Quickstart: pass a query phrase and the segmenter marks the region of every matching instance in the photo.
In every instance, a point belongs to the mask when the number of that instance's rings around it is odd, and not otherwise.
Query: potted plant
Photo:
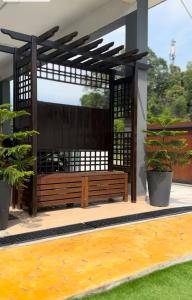
[[[17,187],[24,186],[24,183],[29,180],[34,173],[31,169],[32,165],[34,162],[35,158],[31,156],[31,145],[25,143],[20,142],[38,133],[35,131],[23,131],[15,132],[7,134],[4,130],[4,126],[8,121],[8,123],[12,122],[15,118],[22,117],[29,115],[29,113],[22,111],[10,111],[10,104],[4,104],[0,106],[0,230],[3,230],[7,228],[8,222],[9,207],[11,201],[12,187]]]
[[[175,165],[184,165],[188,163],[192,157],[192,151],[186,151],[188,145],[185,138],[181,138],[181,135],[185,135],[186,131],[181,131],[171,130],[170,126],[178,122],[178,119],[172,118],[168,116],[161,116],[156,118],[152,118],[150,121],[151,124],[155,124],[158,130],[149,129],[144,131],[147,135],[145,140],[146,150],[147,178],[150,204],[154,206],[169,206],[171,188],[173,173],[173,169]]]

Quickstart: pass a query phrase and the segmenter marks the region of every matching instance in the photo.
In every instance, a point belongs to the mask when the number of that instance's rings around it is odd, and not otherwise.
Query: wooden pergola
[[[127,178],[127,173],[131,184],[131,201],[136,203],[136,166],[137,132],[137,93],[136,62],[148,54],[145,52],[140,54],[138,48],[128,52],[122,52],[124,46],[115,47],[113,42],[101,45],[103,38],[88,43],[90,36],[87,35],[78,39],[76,31],[55,40],[51,39],[59,29],[58,25],[38,37],[3,29],[0,31],[18,41],[26,43],[19,48],[0,45],[0,51],[13,54],[14,58],[13,74],[14,78],[14,110],[24,109],[31,113],[30,117],[25,117],[14,123],[14,130],[32,129],[40,132],[39,137],[34,137],[29,141],[32,145],[32,151],[37,160],[33,166],[35,174],[27,190],[21,192],[14,201],[20,206],[28,208],[31,214],[35,215],[38,207],[77,202],[81,199],[83,206],[87,205],[87,194],[96,181],[100,182],[92,196],[93,200],[102,196],[109,197],[123,195],[123,190],[127,189],[127,185],[121,186]],[[109,90],[109,109],[96,109],[46,103],[38,101],[37,82],[39,78],[43,79],[98,88]],[[130,128],[124,132],[114,132],[114,119],[130,119]],[[106,181],[105,192],[99,192],[102,188],[102,180]],[[71,197],[65,195],[67,188],[76,197]],[[60,196],[53,197],[58,189]],[[124,71],[119,72],[119,67],[124,68]],[[46,190],[53,191],[46,194]],[[51,202],[52,197],[55,201]],[[45,188],[48,183],[49,187]]]

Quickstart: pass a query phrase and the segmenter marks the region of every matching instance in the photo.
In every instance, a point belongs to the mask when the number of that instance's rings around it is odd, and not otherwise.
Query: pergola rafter
[[[75,32],[73,32],[65,36],[54,41],[56,45],[58,45],[59,46],[69,42],[75,37],[79,34],[78,33],[76,30]],[[39,55],[46,52],[50,50],[52,50],[52,48],[51,47],[47,47],[46,46],[39,48],[37,51],[37,52]]]
[[[95,48],[101,43],[103,42],[103,39],[100,39],[86,45],[81,47],[78,46],[80,46],[86,42],[89,38],[89,36],[82,38],[78,41],[72,43],[71,45],[73,48],[80,47],[77,49],[79,50],[79,54],[83,53],[87,53],[85,52]],[[54,62],[59,64],[60,63],[65,61],[66,60],[75,57],[73,56],[75,55],[68,52],[64,53],[66,54],[60,53],[63,55],[59,55],[55,54],[56,51],[52,53],[54,54],[47,55],[49,56],[45,58],[47,59],[51,59]]]
[[[33,36],[39,48],[37,50],[37,60],[41,62],[48,62],[60,65],[66,66],[93,71],[97,72],[101,67],[103,71],[110,73],[118,66],[129,64],[138,60],[145,56],[146,56],[147,52],[142,53],[138,53],[138,49],[137,49],[121,54],[118,53],[123,50],[125,46],[120,46],[113,49],[107,52],[105,52],[115,44],[111,43],[97,47],[103,42],[102,38],[87,44],[90,37],[89,34],[74,41],[72,40],[77,36],[77,32],[73,32],[61,38],[54,41],[50,40],[51,36],[52,38],[58,30],[58,26],[56,26],[46,32],[38,37]],[[1,29],[1,32],[8,35],[13,39],[24,42],[24,41],[28,43],[18,49],[18,53],[24,56],[20,63],[27,64],[30,59],[30,47],[32,36],[12,31],[5,29]],[[4,48],[5,53],[7,48]],[[48,55],[45,53],[49,51]],[[73,41],[69,43],[69,41]]]
[[[89,37],[88,35],[86,36],[85,36],[67,45],[68,51],[67,56],[68,54],[70,58],[71,57],[75,54],[71,54],[70,51],[83,45],[84,45],[85,42],[88,41]],[[66,52],[67,51],[59,50],[61,49],[57,50],[46,56],[47,60],[49,60],[53,59],[53,60],[59,56]],[[41,60],[41,57],[38,58]]]
[[[124,46],[122,45],[105,52],[105,51],[101,51],[100,53],[104,52],[102,55],[103,59],[105,59],[106,58],[117,54],[124,49]],[[93,59],[89,59],[86,63],[82,63],[82,66],[90,66],[99,61],[98,59],[94,58]],[[81,62],[84,59],[81,57],[73,62],[75,63],[73,64]],[[99,49],[98,49],[94,50],[94,52],[100,54],[97,51],[99,51]],[[111,48],[114,44],[115,43],[111,43],[110,47],[108,48]],[[105,47],[104,45],[103,47]]]

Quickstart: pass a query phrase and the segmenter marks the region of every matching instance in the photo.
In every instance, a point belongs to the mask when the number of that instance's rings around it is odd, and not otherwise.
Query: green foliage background
[[[148,72],[148,118],[156,117],[162,115],[168,115],[174,118],[179,118],[183,120],[192,120],[192,64],[190,61],[187,65],[186,71],[182,71],[178,66],[174,65],[168,66],[167,62],[162,58],[158,57],[150,48],[149,50],[148,61],[151,66]]]
[[[192,120],[192,62],[189,62],[185,71],[182,71],[178,66],[174,65],[168,66],[167,62],[163,58],[159,57],[149,48],[148,62],[151,66],[148,71],[148,119],[162,115],[164,116],[168,116],[182,120]],[[93,91],[88,91],[81,97],[80,101],[82,106],[85,106],[99,108],[107,108],[109,103],[108,96],[108,92],[100,89],[96,89]],[[124,128],[124,120],[115,120],[114,131],[122,131]]]

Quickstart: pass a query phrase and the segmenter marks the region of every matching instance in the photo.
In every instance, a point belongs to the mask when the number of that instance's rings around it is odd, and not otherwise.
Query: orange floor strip
[[[192,254],[192,214],[187,214],[168,218],[164,218],[135,224],[124,225],[119,227],[81,234],[77,236],[67,237],[49,241],[43,241],[35,244],[19,246],[10,248],[2,248],[0,251],[0,300],[56,300],[65,299],[69,297],[95,288],[125,277],[130,276],[162,263]]]

